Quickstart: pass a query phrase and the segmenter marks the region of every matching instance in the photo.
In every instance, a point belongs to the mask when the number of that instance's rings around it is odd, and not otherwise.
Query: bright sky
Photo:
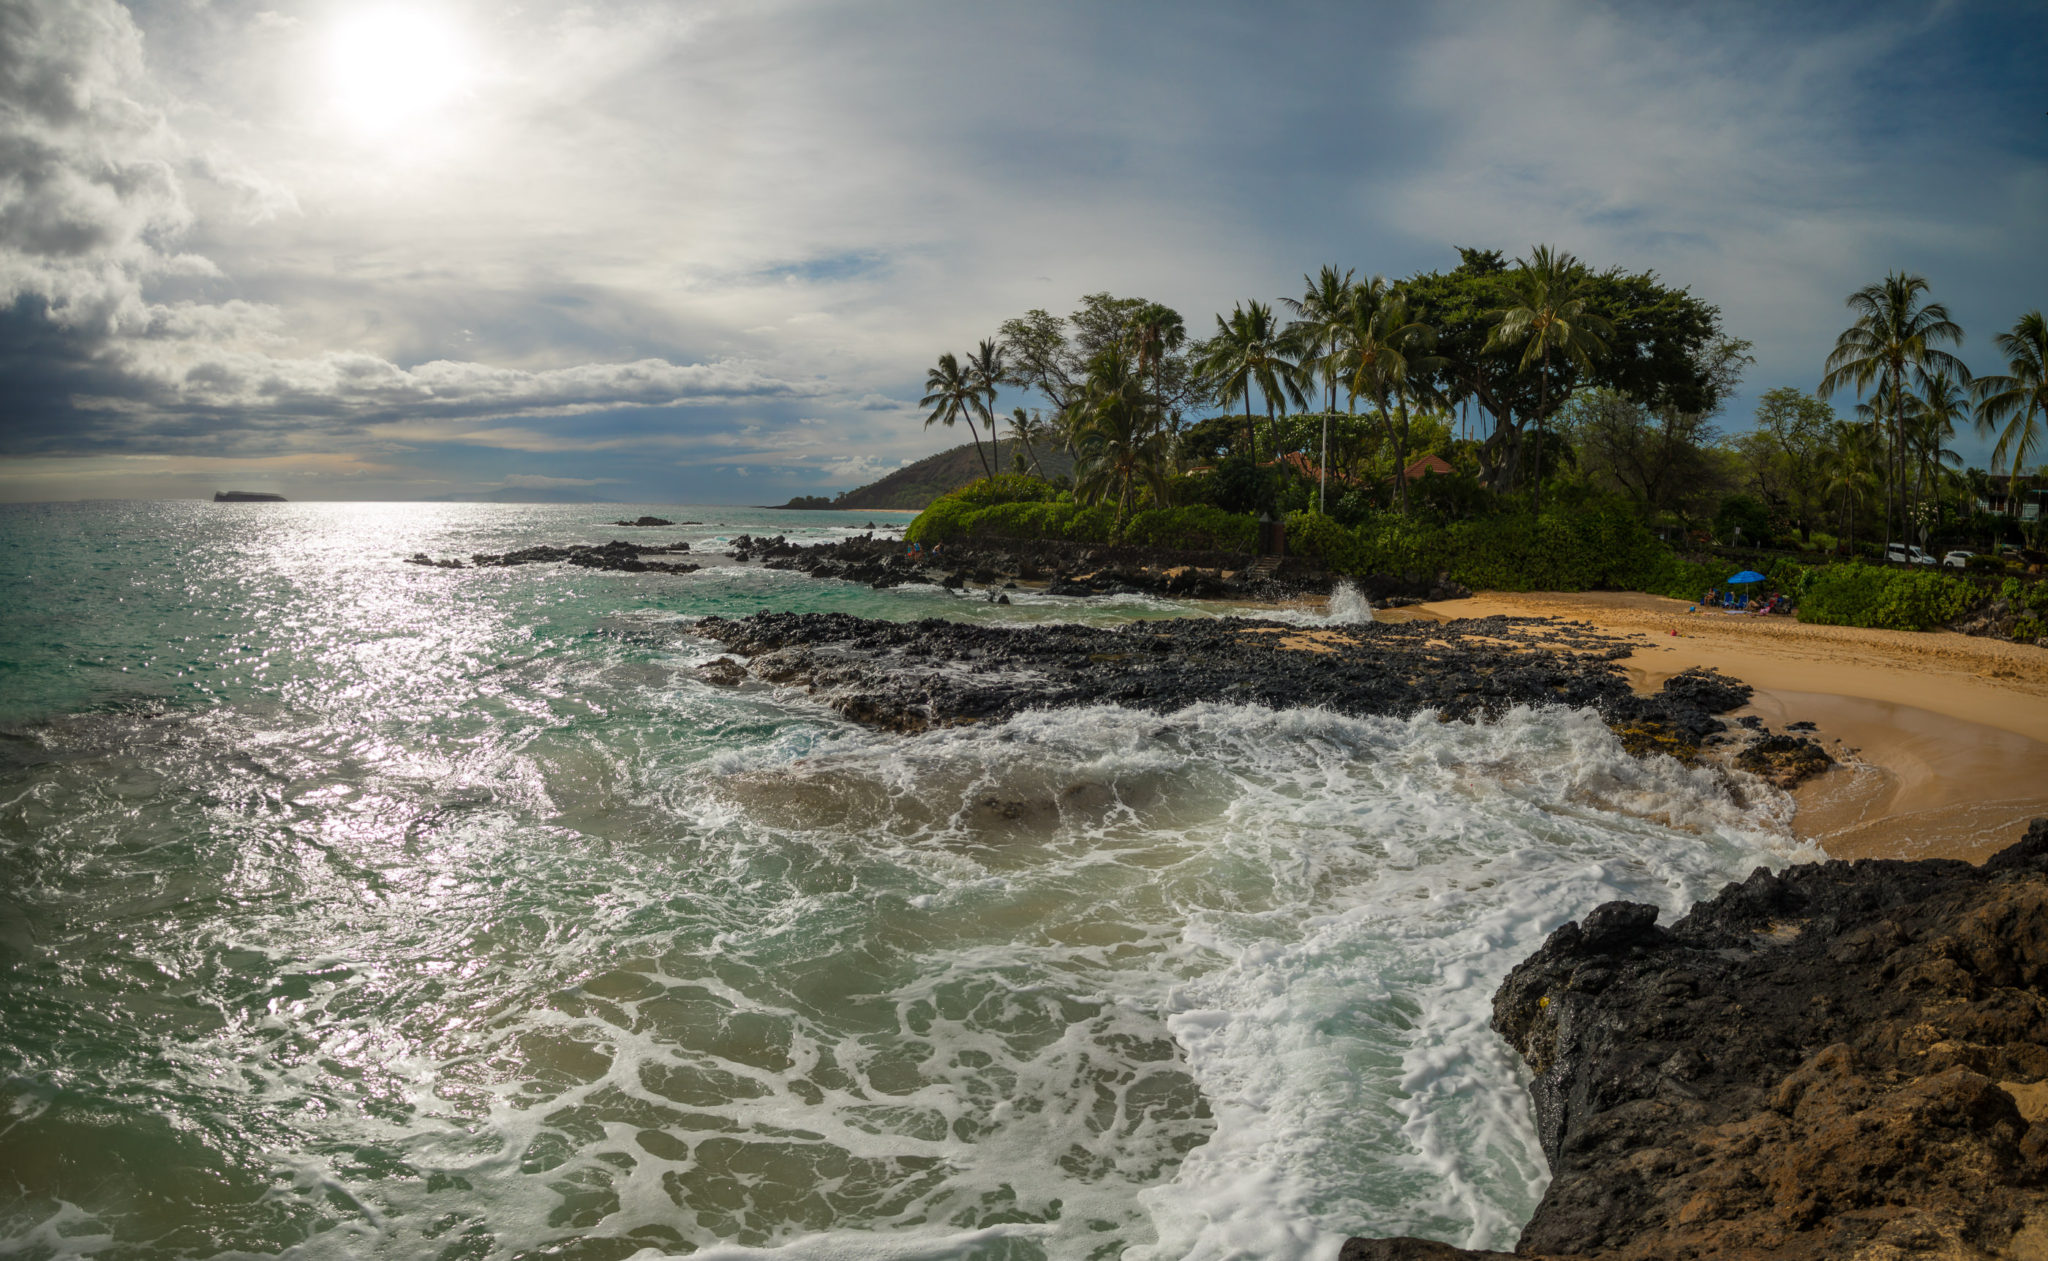
[[[241,487],[305,498],[413,499],[521,488],[625,501],[767,502],[850,487],[966,436],[923,428],[914,401],[938,352],[968,350],[1006,317],[1103,289],[1175,305],[1198,331],[1238,299],[1283,297],[1324,262],[1391,275],[1456,264],[1455,246],[1559,245],[1596,265],[1648,266],[1716,303],[1760,357],[1724,426],[1743,428],[1755,393],[1816,382],[1850,290],[1900,266],[1924,274],[1971,335],[1963,354],[1978,371],[1998,370],[1988,338],[2048,299],[2048,35],[2035,3],[1609,4],[1532,0],[1493,4],[607,3],[334,0],[274,7],[231,0],[10,0],[0,12],[0,499],[184,495]]]

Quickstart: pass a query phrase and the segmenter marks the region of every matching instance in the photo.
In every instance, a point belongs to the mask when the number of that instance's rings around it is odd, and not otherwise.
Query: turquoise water
[[[446,572],[402,560],[626,536],[714,547],[739,532],[828,539],[906,518],[709,507],[114,503],[0,507],[0,1251],[35,1257],[624,1257],[629,1256],[1310,1257],[1363,1230],[1507,1247],[1544,1186],[1518,1065],[1484,1027],[1491,988],[1553,926],[1617,895],[1678,907],[1756,864],[1796,856],[1778,820],[1737,809],[1709,774],[1628,759],[1588,714],[1519,711],[1485,727],[1201,705],[1164,717],[1102,707],[909,738],[859,730],[800,692],[706,686],[692,668],[720,650],[688,633],[692,617],[782,609],[1023,621],[1207,614],[1163,601],[1023,597],[1006,609],[920,586],[883,591],[719,562],[691,576],[611,574],[556,566]],[[632,532],[604,523],[646,512],[700,523]]]

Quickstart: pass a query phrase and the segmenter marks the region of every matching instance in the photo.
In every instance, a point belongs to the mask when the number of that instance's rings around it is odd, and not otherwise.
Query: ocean
[[[1015,622],[1213,615],[1232,610],[1139,597],[1076,600],[1019,592],[1006,608],[920,586],[883,590],[721,562],[692,575],[610,573],[553,565],[449,571],[403,561],[552,543],[687,540],[702,553],[743,532],[823,542],[908,517],[687,506],[116,503],[0,506],[0,1254],[37,1258],[628,1258],[1330,1258],[1347,1234],[1409,1234],[1506,1249],[1546,1187],[1521,1063],[1486,1026],[1493,987],[1556,926],[1613,897],[1658,903],[1670,918],[1726,881],[1801,858],[1783,796],[1759,788],[1740,806],[1713,772],[1630,758],[1591,713],[1519,709],[1484,725],[1200,703],[1166,716],[1101,706],[906,737],[859,728],[801,691],[708,685],[695,670],[721,650],[688,632],[694,617],[771,609]],[[646,512],[690,524],[628,531],[607,523]],[[1370,616],[1358,602],[1296,620]]]

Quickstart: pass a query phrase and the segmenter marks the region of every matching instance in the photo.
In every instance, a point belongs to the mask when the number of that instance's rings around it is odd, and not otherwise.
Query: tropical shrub
[[[969,538],[1044,539],[1106,544],[1115,538],[1116,512],[1110,505],[1082,506],[1065,497],[1031,500],[1012,499],[980,506],[973,501],[978,488],[986,486],[987,479],[934,501],[905,529],[905,541],[927,545]]]
[[[977,480],[945,496],[978,507],[985,507],[1018,502],[1051,502],[1065,497],[1065,493],[1047,481],[1027,474],[1007,473]]]
[[[1338,573],[1359,573],[1365,569],[1363,547],[1357,534],[1330,516],[1313,512],[1291,512],[1285,517],[1286,547],[1288,553],[1317,559],[1325,568]]]
[[[2023,633],[2024,624],[2029,621],[2039,623],[2048,621],[2048,582],[2024,582],[2015,578],[2008,578],[2000,587],[1997,598],[2020,617],[2020,624],[2014,627],[2013,636],[2016,640],[2038,638],[2045,632],[2036,629],[2031,635]]]
[[[1937,573],[1850,562],[1805,571],[1796,594],[1799,620],[1809,623],[1922,631],[1953,621],[1983,602],[1983,592],[1965,580]]]
[[[1124,529],[1121,541],[1135,545],[1168,548],[1249,553],[1257,547],[1257,523],[1254,517],[1205,505],[1145,510],[1134,514]]]

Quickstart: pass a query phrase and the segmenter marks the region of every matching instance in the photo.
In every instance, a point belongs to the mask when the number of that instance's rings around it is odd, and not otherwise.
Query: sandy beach
[[[2048,650],[1949,632],[1916,633],[1800,624],[1788,618],[1689,611],[1686,602],[1633,593],[1481,593],[1473,597],[1382,612],[1389,621],[1419,615],[1446,619],[1500,615],[1562,617],[1641,641],[1626,667],[1642,691],[1692,666],[1712,666],[1752,684],[1758,692],[1748,711],[1775,727],[1809,720],[1842,766],[1797,788],[1795,829],[1836,857],[1951,857],[1977,861],[2005,846],[2032,816],[2048,815]]]

